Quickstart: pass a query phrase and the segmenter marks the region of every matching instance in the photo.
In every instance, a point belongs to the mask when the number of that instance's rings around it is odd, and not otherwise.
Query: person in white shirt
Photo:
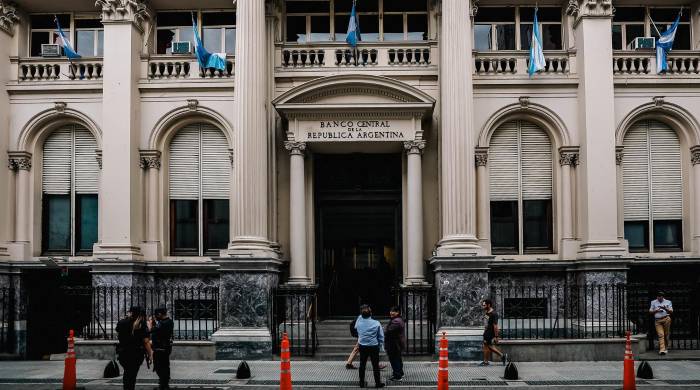
[[[659,354],[663,355],[667,354],[667,347],[669,344],[669,340],[671,321],[670,315],[673,313],[672,302],[664,298],[664,292],[660,290],[657,294],[657,299],[651,301],[649,312],[654,315],[656,332],[659,340]]]

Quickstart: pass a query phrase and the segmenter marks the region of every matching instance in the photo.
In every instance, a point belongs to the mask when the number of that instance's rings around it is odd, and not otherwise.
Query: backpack
[[[356,328],[355,328],[357,320],[357,318],[355,318],[350,324],[350,332],[351,336],[356,338],[359,336]]]

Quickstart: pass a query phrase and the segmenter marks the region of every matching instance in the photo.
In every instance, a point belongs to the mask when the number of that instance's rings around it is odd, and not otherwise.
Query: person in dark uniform
[[[124,370],[123,379],[123,388],[126,390],[134,390],[135,388],[138,371],[145,358],[150,361],[152,358],[152,353],[147,324],[145,318],[145,314],[141,308],[135,306],[130,308],[127,317],[119,321],[116,327],[118,338],[118,345],[117,347],[118,359]]]
[[[169,389],[170,371],[170,355],[172,350],[174,323],[172,319],[168,317],[166,308],[162,307],[154,311],[155,318],[152,322],[151,331],[151,339],[153,351],[153,358],[154,370],[159,378],[159,390],[165,390]]]
[[[491,354],[494,353],[500,356],[503,365],[505,366],[507,361],[508,356],[499,350],[496,346],[499,338],[498,315],[494,309],[491,299],[485,299],[482,303],[482,308],[484,309],[486,318],[486,324],[483,336],[483,343],[482,347],[483,353],[483,361],[479,364],[482,366],[490,365]]]

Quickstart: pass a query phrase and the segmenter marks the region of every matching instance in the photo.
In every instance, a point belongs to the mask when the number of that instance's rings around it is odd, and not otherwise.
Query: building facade
[[[17,346],[26,356],[43,353],[33,338],[32,314],[62,285],[173,287],[219,286],[219,327],[211,338],[221,359],[271,354],[270,301],[277,286],[315,287],[321,319],[353,314],[361,300],[388,307],[392,287],[432,287],[436,292],[436,326],[468,341],[481,323],[479,303],[494,285],[649,283],[675,279],[698,283],[700,259],[700,1],[544,0],[537,3],[547,69],[530,78],[527,69],[535,3],[523,0],[358,0],[362,40],[355,49],[344,43],[352,0],[233,0],[174,1],[112,0],[84,1],[0,0],[0,146],[9,160],[0,169],[0,282],[30,296],[18,307]],[[679,9],[683,10],[667,72],[659,75],[653,50],[633,50],[634,38],[656,36],[673,22]],[[227,70],[202,69],[191,51],[194,19],[207,50],[226,53]],[[42,46],[56,42],[54,14],[82,59],[42,56]],[[191,42],[185,54],[172,53],[181,49],[176,42]]]

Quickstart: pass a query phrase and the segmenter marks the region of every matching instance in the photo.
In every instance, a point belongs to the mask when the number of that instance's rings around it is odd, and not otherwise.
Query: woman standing
[[[134,390],[138,371],[145,358],[148,359],[149,365],[153,355],[150,344],[149,333],[145,318],[145,312],[139,307],[135,306],[130,308],[127,317],[119,321],[116,328],[119,343],[117,347],[118,359],[124,370],[123,381],[123,386],[124,390]]]

